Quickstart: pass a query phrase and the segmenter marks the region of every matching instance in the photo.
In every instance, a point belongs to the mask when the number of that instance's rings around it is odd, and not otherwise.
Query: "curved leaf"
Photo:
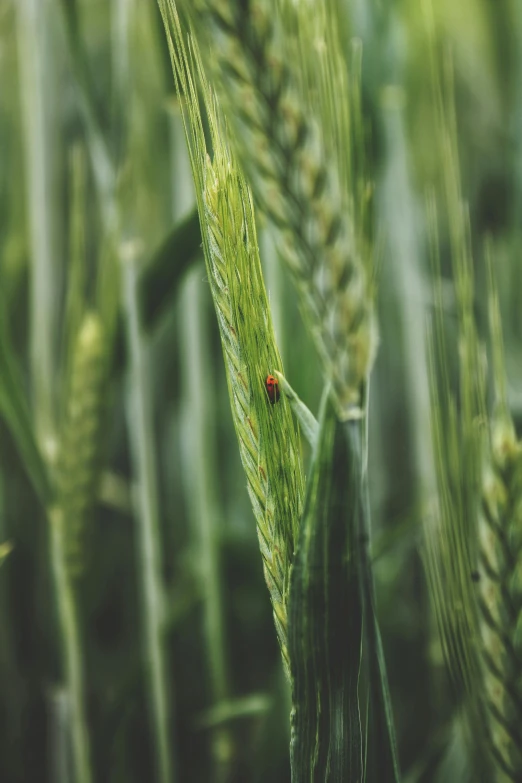
[[[309,483],[309,489],[292,570],[289,607],[289,649],[292,679],[292,722],[291,761],[293,782],[336,783],[340,781],[378,783],[397,782],[399,778],[393,723],[380,635],[374,609],[373,584],[368,546],[368,514],[360,421],[339,422],[329,400],[322,413],[319,438]]]

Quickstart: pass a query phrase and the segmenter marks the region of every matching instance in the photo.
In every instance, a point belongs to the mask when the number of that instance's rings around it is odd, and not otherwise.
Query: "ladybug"
[[[279,382],[277,378],[272,375],[268,375],[265,381],[265,385],[269,400],[272,405],[278,402],[280,398]]]

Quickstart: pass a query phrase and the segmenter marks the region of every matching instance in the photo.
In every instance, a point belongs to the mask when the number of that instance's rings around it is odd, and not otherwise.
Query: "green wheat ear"
[[[432,419],[439,494],[439,525],[429,525],[427,532],[428,575],[439,620],[443,647],[452,676],[465,697],[464,703],[481,760],[490,765],[488,779],[497,783],[512,783],[522,780],[522,579],[520,558],[522,553],[522,444],[517,440],[507,403],[499,308],[490,264],[489,298],[492,364],[497,401],[492,416],[487,412],[483,350],[478,337],[473,310],[473,270],[469,226],[461,196],[454,130],[445,127],[448,158],[445,174],[449,216],[453,223],[452,247],[459,320],[459,355],[460,373],[459,398],[450,388],[443,331],[441,297],[439,288],[438,321],[431,347],[432,373]]]
[[[260,262],[251,193],[230,148],[226,129],[221,119],[217,102],[203,76],[196,43],[192,41],[192,56],[188,59],[175,8],[168,8],[167,3],[161,3],[178,88],[186,100],[186,131],[198,203],[207,271],[221,338],[233,419],[249,493],[256,521],[265,578],[270,593],[276,629],[285,667],[288,672],[287,631],[287,604],[290,570],[302,508],[304,485],[298,437],[289,404],[282,395],[278,403],[271,404],[265,385],[266,376],[283,368],[277,347]],[[213,153],[212,161],[207,153],[195,79],[196,69],[208,117]]]
[[[99,469],[100,431],[103,409],[103,396],[107,364],[106,342],[102,322],[97,313],[89,312],[84,316],[79,329],[73,351],[66,407],[59,447],[57,466],[57,505],[61,512],[64,540],[64,551],[68,573],[72,579],[80,576],[85,565],[87,528],[89,516],[96,498]]]
[[[522,444],[517,441],[511,420],[502,416],[496,418],[492,425],[490,458],[485,466],[479,527],[479,542],[477,564],[477,598],[479,610],[480,646],[484,686],[483,700],[491,751],[498,781],[519,781],[522,775],[522,503]]]
[[[521,780],[522,775],[522,443],[517,439],[507,402],[500,311],[489,247],[488,246],[489,276],[489,311],[494,377],[497,401],[495,413],[491,420],[489,447],[484,463],[481,504],[478,529],[477,573],[477,594],[483,687],[483,704],[490,749],[498,783]]]
[[[299,293],[302,310],[334,393],[338,416],[348,418],[354,405],[360,405],[360,391],[373,362],[376,345],[376,330],[367,272],[363,262],[359,228],[355,224],[354,195],[349,184],[352,173],[344,161],[350,150],[350,121],[346,118],[347,105],[346,84],[334,78],[345,67],[340,59],[327,59],[335,41],[325,20],[327,6],[319,2],[320,15],[312,14],[306,4],[277,3],[266,0],[198,0],[187,5],[202,51],[212,51],[210,62],[216,88],[234,128],[239,158],[250,178],[255,196],[280,234],[279,250],[290,270]],[[317,27],[305,20],[308,15],[323,26],[325,58],[315,60]],[[174,12],[174,0],[163,0],[163,6]],[[311,57],[320,77],[314,78],[314,66],[304,67]],[[320,98],[326,92],[331,103]],[[336,112],[335,103],[346,110]],[[324,109],[317,113],[317,103]]]

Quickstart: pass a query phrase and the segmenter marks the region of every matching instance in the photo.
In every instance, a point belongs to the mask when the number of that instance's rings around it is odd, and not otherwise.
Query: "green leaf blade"
[[[50,501],[51,491],[46,467],[34,434],[34,428],[22,380],[22,374],[8,334],[5,311],[0,301],[0,413],[11,433],[24,465],[37,495],[44,506]]]
[[[289,650],[291,666],[293,703],[291,754],[293,782],[336,783],[340,781],[378,783],[398,783],[399,777],[394,728],[383,651],[376,614],[369,548],[369,516],[363,453],[362,420],[339,421],[329,400],[321,417],[319,436],[291,579],[289,607]]]
[[[202,241],[197,210],[195,208],[189,215],[174,226],[172,230],[165,238],[142,273],[140,280],[140,301],[144,328],[149,332],[154,328],[169,309],[174,300],[181,281],[188,270],[199,257],[202,261],[203,256],[201,245]]]
[[[342,425],[337,419],[331,404],[327,403],[321,426],[317,450],[291,578],[289,618],[289,648],[291,664],[293,697],[291,759],[293,781],[357,781],[363,779],[362,732],[358,690],[363,624],[363,610],[354,555],[356,551],[357,521],[361,507],[359,468],[354,465]]]

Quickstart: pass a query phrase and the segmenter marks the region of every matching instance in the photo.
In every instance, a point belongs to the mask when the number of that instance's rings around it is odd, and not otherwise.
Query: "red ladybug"
[[[271,375],[268,375],[265,381],[265,385],[269,400],[272,405],[278,402],[280,398],[279,382],[277,378]]]

